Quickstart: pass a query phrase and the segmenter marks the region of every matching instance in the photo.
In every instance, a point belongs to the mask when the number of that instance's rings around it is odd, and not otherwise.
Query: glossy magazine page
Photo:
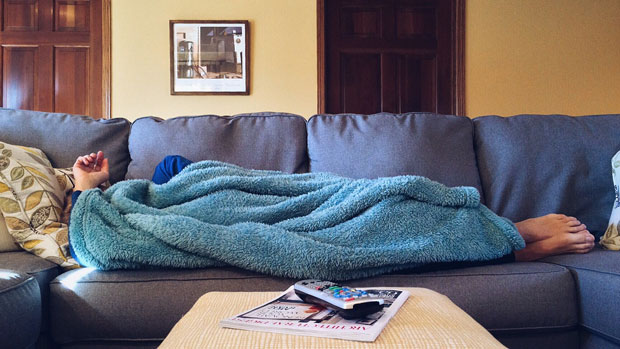
[[[362,288],[373,296],[383,298],[385,302],[382,310],[362,318],[347,320],[341,317],[334,311],[315,304],[305,303],[296,295],[292,286],[278,297],[260,306],[237,315],[220,321],[220,326],[230,328],[310,336],[335,338],[371,342],[375,340],[389,321],[409,297],[409,292],[396,289],[368,288]]]

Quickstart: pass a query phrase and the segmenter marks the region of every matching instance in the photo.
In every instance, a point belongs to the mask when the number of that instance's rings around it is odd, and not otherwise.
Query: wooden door
[[[319,111],[330,113],[356,113],[369,114],[383,111],[396,113],[413,112],[433,112],[449,114],[458,114],[464,112],[463,93],[463,27],[464,5],[462,0],[318,0],[319,34]]]
[[[0,0],[0,54],[1,68],[0,73],[1,85],[2,107],[10,108],[89,115],[97,118],[109,116],[109,36],[103,37],[109,28],[109,0]]]

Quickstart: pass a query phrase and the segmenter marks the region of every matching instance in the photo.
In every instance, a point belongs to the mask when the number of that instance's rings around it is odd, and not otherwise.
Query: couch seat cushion
[[[0,269],[0,347],[5,348],[24,348],[33,346],[39,335],[42,314],[41,309],[41,299],[38,285],[35,279],[31,276],[24,273],[19,273],[12,270]]]
[[[470,118],[426,113],[395,114],[381,113],[372,115],[354,115],[350,114],[330,115],[315,115],[307,122],[308,134],[308,150],[310,162],[310,171],[315,172],[329,172],[352,178],[372,178],[402,175],[417,175],[424,176],[449,186],[472,186],[480,190],[480,181],[473,146],[473,126]]]
[[[52,334],[56,342],[72,343],[103,338],[113,340],[161,340],[202,294],[211,291],[281,291],[293,284],[296,280],[270,277],[235,268],[214,268],[195,270],[163,270],[113,271],[103,272],[86,269],[72,271],[61,275],[51,283],[52,301],[51,307]],[[568,270],[560,266],[540,263],[512,263],[414,274],[403,273],[347,282],[353,286],[377,286],[426,287],[447,295],[456,303],[492,332],[511,331],[574,329],[577,323],[576,297],[573,280]]]
[[[56,277],[61,271],[57,264],[53,263],[24,251],[17,252],[10,252],[0,253],[0,268],[12,270],[31,275],[36,279],[41,287],[42,292],[46,293],[48,283]]]
[[[574,329],[578,323],[575,284],[567,268],[549,264],[531,262],[533,263],[510,263],[435,271],[417,274],[391,274],[350,283],[354,286],[411,286],[428,288],[446,295],[492,333],[496,334],[548,330]]]
[[[620,329],[618,325],[620,321],[620,300],[618,296],[618,290],[620,290],[620,252],[607,250],[597,247],[592,251],[586,254],[572,254],[549,257],[543,261],[560,265],[570,269],[577,284],[578,295],[580,304],[580,322],[583,327],[596,334],[601,335],[620,346]]]
[[[52,336],[57,343],[69,343],[97,339],[118,340],[163,340],[175,324],[191,307],[200,296],[209,291],[266,291],[283,290],[292,284],[292,280],[273,278],[234,268],[211,268],[213,269],[175,270],[96,271],[91,269],[74,270],[61,275],[49,285],[53,293],[52,308]]]
[[[611,158],[620,148],[620,115],[608,115],[573,117],[562,115],[519,115],[511,117],[487,116],[474,119],[476,152],[486,203],[491,210],[514,221],[518,221],[551,213],[561,213],[576,217],[587,226],[592,233],[599,236],[606,230],[615,196],[611,173]]]
[[[8,252],[0,253],[0,269],[6,269],[15,271],[32,276],[37,281],[40,292],[40,298],[43,311],[42,326],[42,330],[46,331],[48,327],[48,320],[47,313],[49,301],[49,282],[58,276],[61,271],[60,267],[56,264],[24,251],[18,252]]]
[[[211,115],[191,117],[178,117],[164,120],[152,117],[140,118],[133,123],[129,140],[129,150],[132,158],[127,175],[127,179],[151,179],[156,166],[166,155],[181,155],[194,162],[202,160],[216,160],[235,164],[247,168],[265,170],[278,170],[291,173],[296,172],[306,172],[307,167],[305,118],[297,115],[282,113],[254,113],[226,117]]]

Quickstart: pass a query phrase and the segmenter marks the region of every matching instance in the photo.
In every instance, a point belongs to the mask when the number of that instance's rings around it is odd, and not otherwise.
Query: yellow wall
[[[562,113],[572,115],[607,113],[620,113],[620,0],[467,0],[466,16],[466,105],[467,115],[474,116],[489,114],[510,115],[521,113]]]
[[[147,115],[169,117],[183,115],[215,114],[228,115],[247,112],[266,111],[282,111],[300,114],[309,117],[317,111],[316,0],[236,0],[214,1],[180,0],[112,0],[112,116],[132,119]],[[172,19],[249,20],[251,31],[251,94],[247,96],[170,96],[169,21]]]
[[[225,115],[257,111],[287,111],[308,117],[317,112],[316,0],[237,0],[215,1],[181,0],[112,0],[113,78],[112,116],[133,119],[147,114],[165,117],[211,113]],[[562,113],[572,115],[620,112],[620,0],[467,0],[466,16],[466,109],[469,116],[492,114],[509,115],[524,113]],[[169,84],[169,40],[168,23],[169,19],[249,19],[251,27],[251,94],[247,96],[171,96]]]

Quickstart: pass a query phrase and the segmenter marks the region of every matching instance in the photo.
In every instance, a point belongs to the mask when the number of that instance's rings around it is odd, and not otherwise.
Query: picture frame
[[[250,95],[250,26],[248,20],[170,20],[170,81],[171,95]]]

